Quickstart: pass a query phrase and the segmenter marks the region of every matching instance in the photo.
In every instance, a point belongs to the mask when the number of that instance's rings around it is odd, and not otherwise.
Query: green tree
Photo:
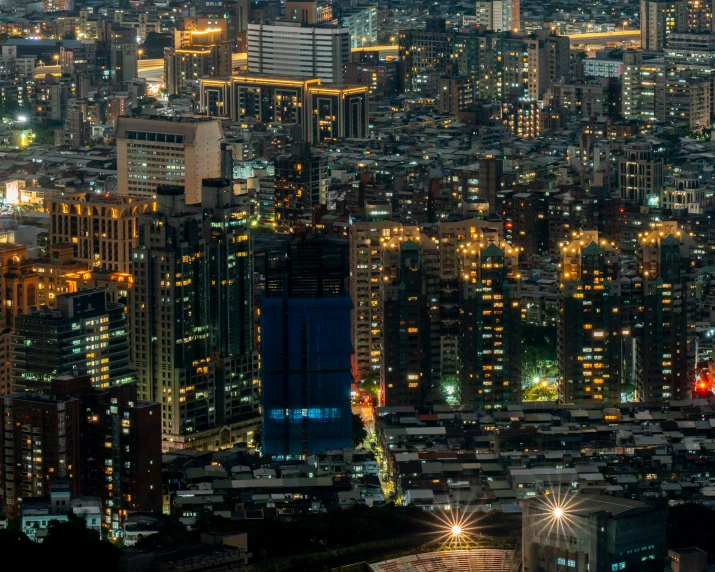
[[[373,372],[366,376],[362,382],[361,387],[366,391],[370,392],[374,397],[375,402],[379,401],[380,393],[380,377],[379,373]]]
[[[357,448],[367,439],[368,435],[364,422],[360,414],[352,413],[352,439],[353,447]]]
[[[50,569],[54,572],[88,572],[95,569],[97,562],[101,562],[104,569],[109,570],[117,570],[119,563],[119,559],[121,552],[119,548],[106,540],[102,540],[97,532],[87,528],[85,520],[71,515],[67,522],[50,521],[47,534],[41,545],[40,557],[44,564],[41,568]],[[58,554],[67,554],[76,555],[72,558],[62,559],[57,558]],[[77,556],[81,553],[81,558]]]
[[[687,503],[671,507],[668,511],[667,527],[668,533],[668,543],[670,548],[677,548],[698,547],[708,552],[711,557],[715,556],[715,528],[712,524],[715,520],[715,509],[696,503]]]

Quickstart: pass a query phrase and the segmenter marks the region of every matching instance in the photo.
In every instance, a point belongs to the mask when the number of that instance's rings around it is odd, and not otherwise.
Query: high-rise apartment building
[[[487,201],[489,205],[490,212],[495,212],[496,208],[496,193],[502,190],[503,182],[503,159],[489,155],[479,159],[478,198]],[[467,198],[475,198],[473,197],[464,197]]]
[[[157,185],[179,185],[184,187],[188,204],[195,204],[201,202],[201,183],[204,178],[215,178],[220,176],[221,171],[220,156],[220,141],[224,138],[220,122],[212,119],[191,117],[174,119],[158,118],[149,119],[143,118],[120,117],[117,121],[116,133],[118,173],[118,194],[146,198],[154,196]]]
[[[673,32],[688,32],[689,9],[685,0],[641,0],[640,7],[641,35],[641,49],[653,52],[661,52],[668,44],[668,39]],[[695,1],[704,5],[705,2]]]
[[[664,84],[664,62],[659,58],[646,57],[642,50],[627,50],[623,56],[622,97],[621,104],[621,113],[626,119],[651,120],[665,115],[664,90],[659,88]]]
[[[207,242],[210,260],[208,268],[210,287],[211,347],[216,366],[216,424],[220,427],[229,427],[234,435],[250,437],[258,422],[258,412],[259,358],[255,343],[254,324],[253,255],[252,240],[248,232],[249,214],[246,204],[241,205],[234,195],[231,181],[226,179],[206,179],[203,183],[202,201],[201,206],[207,214],[206,224],[210,225],[210,238]],[[225,446],[230,433],[224,430],[218,435],[225,440],[218,445]]]
[[[543,100],[544,93],[551,88],[552,83],[570,75],[570,42],[568,36],[560,36],[552,34],[551,30],[544,29],[531,34],[529,38],[525,40],[528,57],[528,82],[527,87],[529,97],[535,100]]]
[[[85,118],[85,112],[81,109],[68,109],[64,123],[62,127],[55,130],[55,146],[85,147],[90,145],[90,123]]]
[[[624,154],[618,161],[618,171],[620,195],[622,200],[640,205],[657,204],[663,185],[663,160],[654,156],[652,146],[647,143],[632,143],[626,146]]]
[[[527,96],[522,97],[511,97],[504,101],[502,107],[503,123],[505,128],[509,130],[513,135],[521,139],[532,139],[538,137],[541,131],[542,119],[541,120],[542,106],[540,102]]]
[[[666,47],[667,33],[667,27],[666,23],[668,8],[668,2],[653,0],[640,0],[640,26],[641,36],[640,47],[645,50],[652,51],[661,51]]]
[[[274,164],[274,178],[275,220],[277,228],[289,232],[296,224],[300,218],[311,218],[314,207],[327,204],[328,185],[329,181],[326,158],[311,153],[308,146],[297,148],[294,154],[276,157]]]
[[[401,405],[422,406],[432,395],[433,386],[440,382],[438,368],[440,356],[439,331],[439,305],[435,303],[439,287],[439,254],[437,245],[427,236],[418,235],[410,238],[394,235],[382,248],[382,277],[380,281],[380,299],[383,328],[380,363],[381,401],[384,406]]]
[[[13,384],[16,391],[35,391],[44,389],[52,378],[58,375],[88,375],[96,387],[109,387],[137,381],[136,373],[130,366],[129,339],[129,326],[124,305],[110,301],[110,296],[107,290],[99,288],[58,296],[56,309],[52,310],[44,306],[30,309],[16,319],[11,345],[11,360]]]
[[[229,182],[211,179],[204,182],[202,203],[188,204],[182,187],[159,187],[157,191],[157,211],[144,216],[140,223],[139,242],[133,253],[132,269],[134,280],[131,299],[134,358],[138,372],[140,397],[161,403],[163,449],[184,448],[213,449],[248,440],[257,423],[257,359],[249,325],[252,321],[251,250],[247,229],[247,213],[235,204]]]
[[[664,105],[662,109],[666,114],[658,119],[669,121],[687,122],[688,128],[694,131],[700,130],[710,125],[712,86],[712,76],[708,74],[701,74],[694,70],[684,70],[676,71],[674,64],[666,64],[667,71],[663,88],[664,94]]]
[[[487,30],[498,31],[520,31],[520,0],[477,0],[476,5],[476,24],[482,26]]]
[[[473,103],[474,91],[473,83],[471,77],[447,77],[439,79],[439,105],[438,109],[439,113],[458,117],[460,111],[464,111],[467,107]]]
[[[423,234],[418,226],[392,222],[390,204],[366,203],[364,215],[352,217],[350,223],[350,291],[353,302],[352,323],[352,341],[355,349],[354,376],[358,379],[380,372],[383,387],[382,400],[389,404],[420,404],[429,399],[444,399],[439,393],[442,384],[457,385],[459,354],[459,283],[461,250],[467,246],[501,240],[501,224],[472,218],[453,222],[440,222],[432,237]]]
[[[518,251],[504,243],[494,242],[466,245],[459,250],[460,262],[459,303],[460,319],[458,376],[460,403],[482,409],[502,409],[520,402],[522,374],[521,311],[518,268]]]
[[[330,83],[343,83],[344,67],[350,60],[350,34],[348,29],[331,25],[309,24],[277,21],[269,23],[249,24],[247,37],[248,47],[248,72],[303,78],[318,78],[322,81]]]
[[[370,216],[374,209],[367,208],[364,216],[353,216],[350,220],[349,236],[350,252],[350,294],[353,304],[351,315],[351,336],[354,349],[354,370],[353,374],[356,379],[363,379],[369,375],[379,373],[383,331],[382,306],[380,299],[382,272],[382,254],[384,245],[395,235],[409,237],[419,235],[419,228],[415,226],[405,226],[391,220],[391,209],[389,204],[385,203],[381,214]]]
[[[713,17],[713,5],[712,0],[686,0],[682,3],[685,4],[685,10],[687,14],[687,31],[697,33],[712,33],[715,29],[713,26],[714,22]]]
[[[82,432],[80,440],[81,460],[80,489],[84,495],[98,496],[103,502],[103,523],[113,537],[118,537],[128,512],[144,511],[159,514],[162,508],[161,411],[159,403],[139,400],[137,384],[131,384],[103,390],[85,391],[74,394],[81,399],[86,416],[79,421]]]
[[[2,461],[0,465],[0,482],[9,517],[19,515],[20,501],[23,497],[41,497],[49,495],[53,479],[66,479],[70,484],[70,491],[75,494],[80,493],[80,419],[84,416],[79,399],[59,399],[37,394],[15,393],[0,398],[0,411],[3,419],[0,425],[0,437],[4,445]]]
[[[100,28],[102,32],[98,34],[100,43],[104,48],[104,52],[107,58],[109,78],[115,83],[130,82],[138,77],[138,48],[135,29],[122,27],[120,23],[108,22],[102,22]]]
[[[157,192],[157,210],[140,221],[139,242],[133,253],[132,272],[135,280],[131,304],[134,359],[139,378],[139,394],[142,398],[161,403],[163,449],[183,448],[185,436],[212,430],[216,424],[216,375],[210,352],[209,279],[207,249],[203,233],[204,217],[200,209],[188,209],[183,187],[158,187]]]
[[[21,498],[46,496],[57,478],[69,483],[71,493],[100,497],[102,504],[102,521],[112,537],[118,537],[127,511],[145,511],[160,514],[162,500],[160,417],[158,404],[138,400],[136,383],[105,389],[93,388],[90,377],[59,376],[53,379],[42,394],[15,393],[0,399],[4,422],[0,426],[0,435],[5,445],[0,481],[10,512],[17,510]]]
[[[665,401],[689,398],[693,388],[695,359],[694,341],[689,342],[690,328],[694,321],[694,261],[691,257],[691,250],[695,245],[693,238],[679,229],[676,222],[668,221],[641,236],[638,252],[639,273],[643,283],[643,309],[642,324],[633,328],[636,341],[636,399],[640,401]]]
[[[93,193],[79,193],[47,200],[47,208],[50,214],[49,244],[54,247],[67,244],[72,246],[74,259],[83,263],[89,268],[126,272],[130,271],[131,251],[138,236],[138,219],[142,214],[155,210],[155,203],[153,199],[136,199],[129,197],[106,196]]]
[[[345,290],[345,261],[340,254],[328,255],[320,243],[302,242],[291,248],[287,256],[279,255],[270,260],[266,273],[266,287],[261,309],[261,346],[263,369],[262,395],[263,399],[263,454],[284,458],[295,458],[351,445],[351,412],[350,399],[351,371],[350,315],[351,301]]]
[[[615,249],[604,240],[599,240],[598,231],[583,231],[580,235],[574,236],[571,242],[563,246],[559,292],[558,348],[557,352],[559,399],[561,403],[615,403],[620,401],[622,356],[621,301],[621,287],[618,279],[619,257]]]
[[[404,63],[402,67],[401,90],[428,95],[437,92],[439,78],[444,76],[449,67],[454,70],[462,71],[460,59],[466,60],[466,55],[460,49],[461,43],[457,41],[457,34],[447,31],[444,19],[432,18],[427,21],[425,30],[405,30],[400,32],[398,39],[400,61]]]

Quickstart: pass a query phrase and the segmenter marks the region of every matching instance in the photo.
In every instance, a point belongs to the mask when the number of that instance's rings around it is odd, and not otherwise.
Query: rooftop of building
[[[122,205],[131,203],[134,205],[153,204],[154,199],[150,198],[140,198],[107,193],[76,193],[50,198],[48,202],[67,203],[99,204]]]

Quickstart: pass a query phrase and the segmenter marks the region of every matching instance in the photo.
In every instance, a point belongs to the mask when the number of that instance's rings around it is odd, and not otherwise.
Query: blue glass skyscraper
[[[263,375],[263,451],[265,455],[287,458],[296,458],[333,449],[351,446],[352,438],[350,391],[351,380],[350,299],[345,290],[343,257],[324,256],[320,242],[305,241],[290,248],[287,256],[273,257],[266,271],[266,288],[261,311],[261,328]]]

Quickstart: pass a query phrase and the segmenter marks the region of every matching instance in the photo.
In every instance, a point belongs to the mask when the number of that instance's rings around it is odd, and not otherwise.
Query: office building
[[[57,307],[53,311],[46,307],[32,308],[16,318],[14,332],[11,339],[11,361],[13,384],[15,391],[41,391],[56,375],[86,375],[90,377],[94,386],[105,388],[137,381],[136,373],[130,366],[129,327],[124,304],[111,302],[109,292],[104,289],[89,289],[57,297]]]
[[[655,205],[659,199],[663,185],[663,160],[654,156],[652,145],[645,143],[632,143],[627,145],[624,154],[618,161],[618,171],[620,195],[622,200],[636,205]]]
[[[561,403],[616,403],[620,401],[622,356],[621,301],[621,284],[618,278],[619,258],[615,249],[604,240],[599,240],[598,231],[584,231],[562,247],[562,265],[558,295],[559,305],[559,317],[557,331],[557,350],[559,399]]]
[[[261,346],[263,369],[263,454],[281,458],[303,458],[308,455],[351,446],[351,412],[350,399],[351,371],[350,315],[351,301],[344,289],[346,267],[342,253],[329,254],[319,242],[302,242],[290,247],[287,256],[280,254],[270,260],[266,273],[266,287],[261,309]]]
[[[667,548],[666,527],[666,507],[650,505],[640,501],[612,496],[562,492],[523,500],[522,526],[523,572],[534,572],[541,570],[571,569],[575,572],[612,572],[616,570],[641,569],[646,563],[652,563],[654,567],[662,567]],[[562,511],[556,516],[554,511],[558,508]]]
[[[308,90],[309,102],[309,108],[313,113],[308,140],[315,143],[342,138],[350,138],[357,139],[366,138],[369,130],[367,86],[333,85],[310,86]]]
[[[185,81],[193,81],[204,78],[227,77],[231,75],[232,68],[231,43],[228,39],[225,25],[221,27],[210,27],[200,30],[185,30],[176,32],[174,48],[164,52],[165,74],[167,91],[169,95],[180,94]]]
[[[201,111],[211,117],[228,117],[235,121],[255,121],[261,123],[278,123],[297,124],[304,142],[316,143],[328,139],[351,138],[367,138],[369,130],[368,86],[324,84],[318,78],[301,79],[295,75],[283,76],[269,76],[261,74],[247,74],[221,80],[202,80],[200,88]]]
[[[293,154],[276,157],[274,164],[274,202],[276,228],[289,233],[302,217],[311,219],[314,207],[327,204],[328,184],[328,166],[325,158],[311,153],[308,145],[297,148]]]
[[[373,45],[377,42],[377,8],[373,6],[355,8],[343,11],[340,18],[340,26],[349,29],[351,48],[358,48]]]
[[[236,205],[227,181],[211,179],[204,182],[202,203],[189,205],[181,187],[158,187],[156,212],[144,216],[140,222],[139,242],[133,253],[134,286],[131,291],[132,335],[134,342],[134,360],[139,374],[139,397],[161,403],[163,450],[188,448],[217,449],[248,440],[256,427],[257,361],[248,323],[252,323],[251,255],[250,241],[246,231],[247,217],[245,211]]]
[[[107,196],[94,193],[79,193],[47,200],[47,209],[50,215],[49,244],[53,247],[71,244],[74,260],[84,263],[87,268],[126,272],[130,272],[131,252],[138,236],[138,220],[141,215],[155,209],[154,199],[136,199],[124,196]]]
[[[694,326],[695,318],[694,261],[691,257],[691,251],[695,246],[695,241],[686,233],[679,230],[676,221],[667,221],[641,236],[638,250],[639,272],[642,282],[643,313],[642,324],[634,328],[636,343],[636,399],[640,401],[653,402],[686,399],[690,398],[695,371]]]
[[[220,142],[223,137],[220,121],[205,118],[149,119],[142,118],[120,117],[117,121],[116,131],[118,174],[118,194],[144,198],[154,197],[157,185],[179,185],[184,187],[189,205],[201,202],[201,183],[204,178],[220,177]]]
[[[506,244],[491,243],[487,245],[482,244],[463,245],[460,253],[459,313],[459,339],[458,362],[459,402],[467,406],[490,410],[504,409],[520,402],[522,373],[521,314],[518,268],[518,251]]]
[[[591,76],[596,77],[617,78],[623,76],[623,61],[621,58],[615,59],[604,57],[599,57],[598,51],[595,58],[587,58],[582,61],[584,68],[584,76],[589,77]]]
[[[483,27],[487,30],[496,31],[509,31],[520,32],[520,0],[477,0],[476,5],[476,24]]]
[[[270,23],[248,24],[248,72],[304,78],[319,78],[322,82],[335,83],[343,83],[344,66],[350,61],[350,36],[349,29],[330,25],[306,24],[298,22],[283,22],[278,21]]]

